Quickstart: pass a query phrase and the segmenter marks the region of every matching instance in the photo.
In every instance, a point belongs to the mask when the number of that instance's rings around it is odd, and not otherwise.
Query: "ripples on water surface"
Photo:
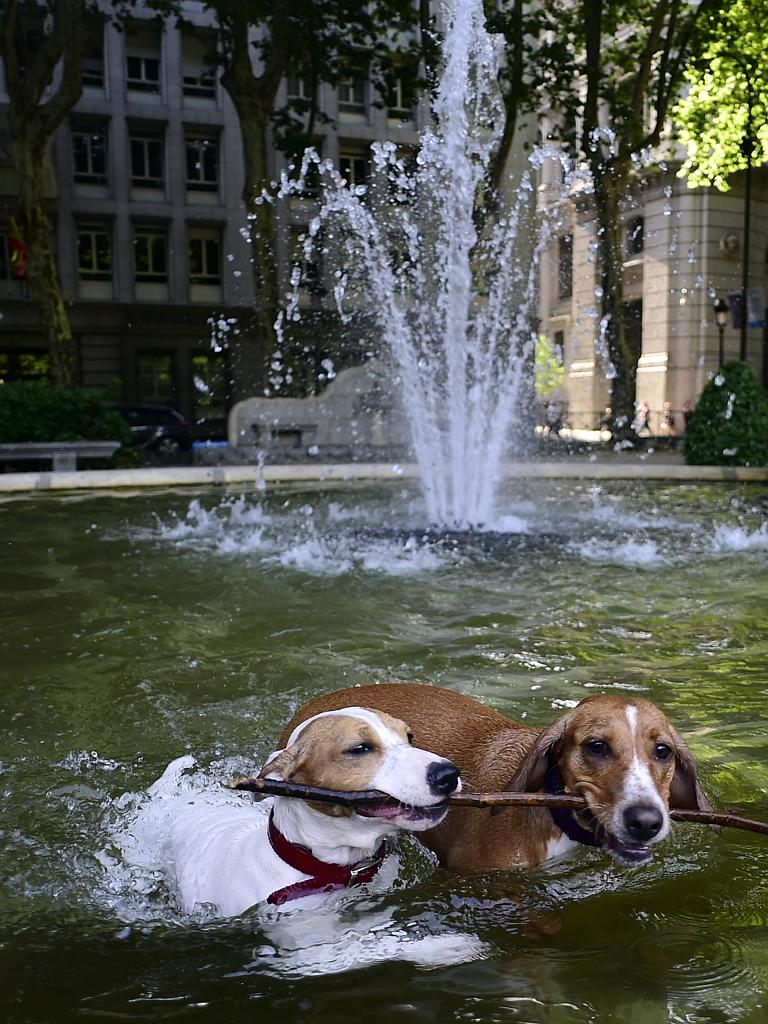
[[[163,818],[161,798],[146,791],[173,758],[190,753],[198,760],[187,781],[199,790],[262,762],[294,707],[317,692],[360,681],[412,680],[449,686],[474,695],[515,718],[542,725],[590,692],[613,689],[644,694],[660,703],[689,740],[715,802],[768,817],[767,723],[768,661],[768,487],[635,485],[524,484],[504,501],[504,514],[485,538],[426,540],[412,492],[387,489],[274,490],[264,494],[166,493],[8,499],[3,502],[1,743],[0,982],[6,1021],[123,1020],[373,1021],[690,1022],[747,1022],[768,1020],[768,840],[732,831],[716,837],[693,826],[680,826],[649,868],[632,873],[589,850],[529,874],[458,880],[440,874],[410,842],[402,845],[408,889],[347,901],[327,935],[321,916],[302,922],[304,946],[288,956],[258,916],[227,923],[183,918],[166,884],[153,842]],[[429,936],[479,958],[427,970],[404,959],[366,967],[371,948],[402,956]]]

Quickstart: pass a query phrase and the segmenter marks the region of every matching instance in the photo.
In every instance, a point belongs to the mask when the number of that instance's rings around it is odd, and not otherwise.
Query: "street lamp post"
[[[715,319],[718,329],[719,335],[718,366],[722,368],[724,361],[724,329],[728,321],[729,313],[729,307],[727,302],[721,298],[717,298],[713,304],[714,308]]]
[[[746,362],[748,322],[747,296],[749,285],[752,167],[755,145],[753,117],[756,97],[753,76],[756,65],[734,57],[735,62],[740,68],[744,76],[747,95],[747,113],[745,133],[740,147],[746,159],[743,241],[741,295],[741,314],[739,348],[739,359]]]

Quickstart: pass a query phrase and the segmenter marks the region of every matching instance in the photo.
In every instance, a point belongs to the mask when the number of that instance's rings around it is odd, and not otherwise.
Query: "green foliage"
[[[0,443],[69,441],[110,439],[130,443],[131,431],[124,419],[116,412],[108,407],[101,392],[83,388],[57,388],[45,381],[14,381],[0,385]]]
[[[535,390],[537,395],[548,396],[562,384],[565,374],[565,368],[563,364],[562,353],[558,354],[546,335],[540,334],[537,340],[535,354]]]
[[[411,0],[250,0],[202,0],[202,7],[212,18],[206,62],[218,71],[221,82],[233,98],[242,125],[244,110],[254,114],[256,108],[271,121],[273,144],[287,156],[299,160],[305,147],[316,144],[315,128],[333,122],[320,106],[320,87],[324,84],[336,86],[362,64],[374,85],[375,105],[382,106],[395,79],[401,76],[409,89],[418,81],[418,63],[423,51],[418,33],[419,11]],[[147,7],[196,31],[194,23],[185,21],[185,4],[180,0],[146,0]],[[279,81],[287,76],[302,83],[302,95],[286,95],[282,102],[277,101]]]
[[[696,465],[762,466],[768,464],[768,393],[761,387],[751,371],[744,363],[734,362],[725,365],[704,389],[687,431],[684,451],[686,462]]]
[[[706,24],[706,39],[701,59],[691,64],[686,72],[687,94],[676,106],[673,113],[680,139],[686,148],[687,157],[679,172],[691,188],[712,185],[723,192],[729,189],[729,176],[747,167],[747,144],[750,91],[752,95],[752,166],[758,166],[768,160],[768,51],[765,45],[766,0],[734,0],[713,10]]]

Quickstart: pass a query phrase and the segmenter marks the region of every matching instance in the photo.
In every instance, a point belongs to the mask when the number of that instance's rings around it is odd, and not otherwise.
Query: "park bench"
[[[54,471],[76,471],[78,459],[106,459],[113,455],[121,445],[118,441],[84,441],[82,442],[42,442],[8,443],[0,444],[0,463],[36,461],[50,461]]]

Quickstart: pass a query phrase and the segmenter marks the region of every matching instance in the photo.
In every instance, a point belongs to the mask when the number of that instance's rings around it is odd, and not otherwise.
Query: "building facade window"
[[[563,366],[565,358],[565,332],[561,330],[556,330],[553,335],[554,353],[558,366]]]
[[[104,30],[103,23],[100,18],[88,21],[85,31],[81,61],[81,67],[82,83],[84,87],[103,89],[105,82],[104,41]]]
[[[290,247],[291,265],[294,270],[298,270],[300,275],[299,288],[306,295],[317,296],[321,294],[322,288],[322,275],[319,251],[318,239],[314,238],[312,246],[307,247],[308,227],[292,226],[290,232]]]
[[[626,254],[628,258],[639,255],[644,251],[644,220],[641,216],[630,221],[626,230]]]
[[[126,85],[129,90],[148,93],[160,93],[160,60],[159,55],[151,56],[140,54],[133,55],[129,53],[126,56]]]
[[[77,259],[78,275],[82,281],[112,281],[112,237],[111,230],[106,225],[78,225],[77,230]]]
[[[338,81],[338,105],[340,113],[359,115],[366,115],[367,109],[368,71],[366,66],[358,65],[350,67],[346,75]]]
[[[361,153],[341,150],[339,154],[339,170],[342,177],[348,187],[359,186],[367,186],[370,181],[370,162],[367,156]]]
[[[134,230],[133,240],[134,258],[134,278],[136,282],[155,283],[167,283],[167,235],[165,229],[151,226],[137,226]]]
[[[571,298],[573,289],[573,237],[570,233],[558,238],[558,298],[562,300]]]
[[[220,232],[215,229],[190,229],[188,243],[188,266],[190,281],[192,285],[205,284],[221,284],[221,241]]]
[[[186,151],[186,186],[188,190],[214,192],[218,191],[219,175],[219,140],[214,137],[206,137],[193,133],[188,133],[185,141]]]
[[[164,146],[163,133],[159,131],[145,131],[132,129],[129,137],[130,157],[131,185],[135,188],[141,188],[162,189],[164,184]]]
[[[386,95],[387,113],[389,119],[400,121],[412,121],[416,97],[415,83],[405,76],[399,76],[392,81]]]
[[[183,95],[188,97],[211,98],[215,98],[215,79],[212,73],[202,72],[199,74],[183,74]]]
[[[81,64],[82,76],[82,82],[85,87],[98,88],[104,88],[104,63],[103,56],[99,55],[88,56],[87,55],[82,58]]]
[[[213,68],[209,65],[206,59],[207,50],[205,42],[199,36],[186,32],[182,36],[182,91],[185,98],[193,100],[209,101],[216,98],[216,81]],[[212,41],[209,48],[213,48],[215,44]]]
[[[173,353],[162,352],[160,353],[138,353],[137,380],[139,399],[143,403],[170,405],[176,405],[175,361]]]
[[[51,364],[50,357],[44,350],[21,351],[13,349],[0,350],[0,383],[15,380],[40,380],[51,379]]]
[[[286,86],[287,98],[290,100],[298,100],[309,101],[312,97],[312,93],[310,83],[305,77],[295,74],[288,74],[286,77]]]
[[[226,436],[227,394],[225,364],[223,356],[208,352],[192,354],[193,404],[193,413],[197,429],[196,434],[206,436]]]
[[[73,175],[74,183],[105,185],[107,181],[107,126],[79,127],[72,128]]]

